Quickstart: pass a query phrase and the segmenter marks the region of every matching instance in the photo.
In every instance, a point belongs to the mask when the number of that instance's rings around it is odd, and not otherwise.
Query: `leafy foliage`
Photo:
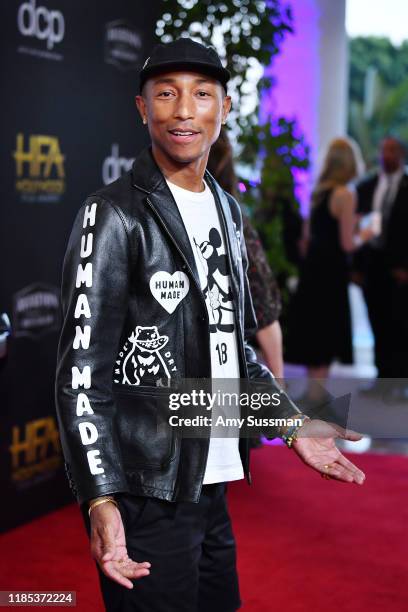
[[[273,56],[279,52],[279,46],[287,32],[292,32],[292,15],[289,7],[282,7],[277,0],[227,0],[163,0],[164,11],[157,23],[156,33],[165,43],[181,36],[188,36],[207,45],[214,45],[224,63],[228,65],[232,77],[229,85],[235,108],[240,110],[246,98],[254,94],[250,76],[259,64],[268,67]],[[239,110],[231,116],[242,129],[250,123],[256,122],[257,114],[252,112],[245,117]],[[269,77],[264,77],[258,87],[269,87],[272,81]]]
[[[283,238],[284,234],[284,207],[291,207],[296,214],[299,207],[294,194],[295,186],[292,169],[305,169],[309,166],[308,158],[309,150],[295,123],[278,117],[268,117],[263,125],[258,125],[259,103],[263,92],[274,85],[273,77],[263,73],[262,66],[268,66],[279,52],[281,44],[286,35],[293,32],[293,21],[290,6],[279,0],[163,0],[163,12],[156,25],[156,35],[165,43],[182,36],[188,36],[198,41],[216,48],[224,64],[228,65],[232,77],[228,87],[233,101],[233,109],[229,117],[228,126],[237,139],[240,150],[240,162],[251,168],[251,174],[260,177],[257,181],[241,179],[246,188],[242,200],[251,212],[254,223],[260,232],[272,268],[281,279],[294,272],[293,266],[288,260]]]
[[[350,40],[350,95],[349,118],[349,132],[361,145],[366,162],[370,166],[374,165],[377,159],[379,141],[387,134],[391,133],[408,142],[408,40],[399,47],[394,46],[387,38],[369,37],[358,37]]]
[[[309,166],[309,148],[299,131],[295,122],[280,118],[274,121],[270,119],[266,124],[255,126],[252,130],[245,133],[241,139],[243,146],[241,160],[251,162],[259,152],[259,143],[262,143],[262,148],[264,155],[259,181],[243,180],[246,189],[243,202],[252,210],[264,243],[268,246],[267,253],[271,266],[279,276],[281,281],[296,273],[295,263],[287,257],[287,250],[284,238],[285,234],[284,220],[291,208],[295,215],[298,210],[298,204],[294,195],[294,181],[293,174],[294,170],[306,170]]]

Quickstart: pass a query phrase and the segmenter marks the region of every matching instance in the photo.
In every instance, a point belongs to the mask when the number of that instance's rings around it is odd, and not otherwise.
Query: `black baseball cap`
[[[209,76],[219,81],[226,91],[226,84],[230,78],[230,72],[223,67],[219,56],[213,47],[208,47],[189,38],[183,37],[168,43],[162,43],[155,46],[151,54],[146,60],[139,74],[139,90],[141,91],[146,80],[151,77],[165,72],[179,70],[187,70],[199,72]]]

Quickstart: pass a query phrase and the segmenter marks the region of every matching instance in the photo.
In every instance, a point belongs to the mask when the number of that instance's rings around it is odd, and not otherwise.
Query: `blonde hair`
[[[336,138],[330,142],[329,147],[324,160],[322,169],[312,196],[312,206],[319,202],[322,192],[332,189],[338,186],[342,186],[347,184],[362,173],[364,168],[364,163],[360,149],[356,142],[350,138],[343,137],[341,138]]]

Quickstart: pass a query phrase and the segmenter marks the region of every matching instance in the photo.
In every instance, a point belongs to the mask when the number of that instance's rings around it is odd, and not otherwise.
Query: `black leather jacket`
[[[190,242],[176,204],[150,149],[146,149],[136,159],[131,170],[113,183],[91,195],[78,212],[69,241],[63,267],[62,300],[64,320],[58,351],[56,383],[56,403],[61,439],[70,486],[79,503],[103,494],[126,492],[169,500],[199,501],[210,438],[180,438],[173,426],[157,427],[157,399],[162,390],[155,386],[155,376],[202,378],[211,376],[208,315]],[[257,362],[256,354],[244,339],[257,327],[246,276],[247,260],[239,205],[230,195],[225,193],[207,171],[205,177],[215,197],[224,230],[233,292],[240,359],[241,378],[265,378],[278,388],[270,371]],[[188,277],[189,289],[173,312],[168,312],[150,291],[150,279],[157,271],[171,274],[177,271]],[[134,357],[138,342],[154,350],[158,362],[146,362],[138,371]],[[246,478],[250,483],[248,439],[241,438],[239,448]],[[276,415],[281,417],[292,415],[298,410],[285,395]]]

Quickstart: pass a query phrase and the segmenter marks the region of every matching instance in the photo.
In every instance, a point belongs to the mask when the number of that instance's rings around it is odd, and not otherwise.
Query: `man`
[[[394,137],[386,137],[381,144],[381,167],[380,171],[364,179],[358,187],[358,209],[362,215],[377,213],[381,219],[381,233],[360,249],[355,258],[355,266],[362,285],[375,342],[375,362],[378,372],[378,378],[406,378],[408,374],[408,327],[406,314],[408,310],[408,257],[407,238],[408,216],[408,176],[404,168],[405,152],[402,143]]]
[[[155,385],[166,379],[259,378],[279,390],[271,372],[257,362],[255,353],[244,339],[256,326],[246,275],[247,262],[239,205],[223,191],[206,171],[208,155],[232,104],[225,88],[229,75],[214,50],[184,38],[155,48],[141,71],[137,108],[151,135],[152,147],[140,153],[129,173],[89,197],[77,215],[65,256],[62,288],[64,323],[59,346],[56,393],[61,437],[70,484],[80,503],[91,541],[91,549],[98,568],[105,605],[108,610],[181,612],[206,611],[232,612],[241,606],[235,563],[235,545],[225,501],[226,483],[244,477],[250,482],[248,438],[183,437],[168,422],[161,400],[166,390]],[[296,437],[296,428],[285,430],[286,438],[304,462],[328,477],[361,484],[365,477],[335,446],[336,429],[320,421],[321,438]],[[300,416],[295,406],[282,391],[277,417]],[[359,440],[358,435],[341,431],[340,436]],[[312,423],[302,424],[306,434]]]

